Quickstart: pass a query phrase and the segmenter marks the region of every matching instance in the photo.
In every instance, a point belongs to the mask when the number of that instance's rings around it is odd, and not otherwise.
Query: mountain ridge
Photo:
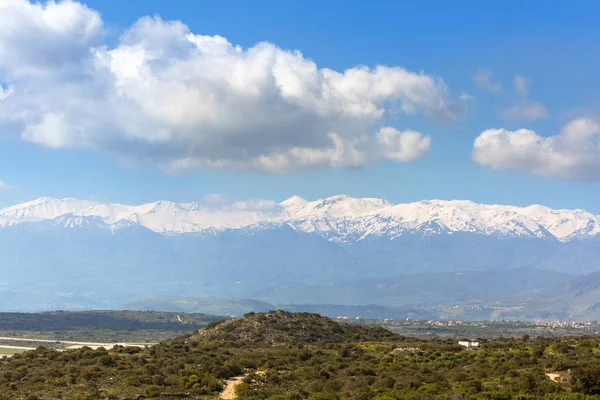
[[[256,230],[266,226],[286,224],[297,230],[309,233],[314,233],[336,242],[356,242],[371,237],[384,237],[393,239],[408,233],[421,232],[425,234],[452,234],[458,232],[469,232],[487,236],[512,237],[526,237],[567,242],[573,239],[592,237],[600,234],[600,217],[581,209],[552,209],[538,204],[525,207],[479,204],[469,200],[424,200],[412,203],[394,204],[386,200],[377,198],[355,198],[344,195],[338,195],[310,202],[296,195],[279,203],[267,200],[234,201],[213,201],[178,203],[163,200],[139,205],[127,205],[69,198],[61,199],[46,197],[8,207],[0,210],[0,228],[21,223],[53,220],[59,226],[62,222],[65,228],[72,228],[79,225],[90,224],[114,230],[134,225],[138,225],[162,234],[172,235],[207,232],[213,230],[242,229]]]

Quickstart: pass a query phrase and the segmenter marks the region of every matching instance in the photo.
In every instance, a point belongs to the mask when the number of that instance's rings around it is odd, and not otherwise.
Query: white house
[[[469,349],[470,348],[477,348],[480,346],[479,342],[471,341],[459,341],[458,344],[463,346]]]

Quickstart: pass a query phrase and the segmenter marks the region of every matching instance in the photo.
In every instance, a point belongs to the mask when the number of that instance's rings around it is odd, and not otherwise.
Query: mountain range
[[[155,232],[170,235],[207,232],[246,228],[263,229],[276,225],[288,225],[297,230],[309,233],[316,233],[333,241],[351,243],[375,237],[397,238],[408,233],[420,231],[430,234],[465,232],[488,236],[541,238],[566,242],[576,239],[593,237],[600,234],[600,216],[581,210],[557,210],[538,205],[523,207],[478,204],[471,201],[450,201],[434,200],[403,204],[393,204],[383,199],[371,198],[352,198],[344,194],[314,201],[310,201],[294,196],[280,203],[262,200],[229,202],[216,200],[203,202],[181,203],[162,201],[134,206],[115,204],[105,204],[89,200],[42,198],[0,210],[0,227],[23,223],[49,220],[65,227],[89,225],[116,230],[134,225],[144,227]]]
[[[87,200],[43,198],[0,210],[0,294],[4,310],[112,308],[124,303],[149,298],[249,298],[272,303],[362,305],[378,304],[383,306],[431,308],[456,304],[485,304],[520,298],[521,294],[549,290],[600,270],[600,216],[581,210],[556,210],[538,205],[523,207],[478,204],[470,201],[429,200],[406,204],[396,204],[377,198],[355,198],[340,195],[311,202],[296,196],[279,203],[265,200],[233,201],[213,196],[201,202],[181,203],[162,201],[134,206],[110,204]]]

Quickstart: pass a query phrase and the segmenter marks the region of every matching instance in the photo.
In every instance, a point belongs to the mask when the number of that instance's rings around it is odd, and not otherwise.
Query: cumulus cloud
[[[532,130],[524,129],[513,131],[502,129],[490,129],[485,131],[475,139],[472,155],[473,160],[478,163],[496,169],[507,169],[524,171],[542,175],[566,179],[600,179],[600,124],[595,120],[587,118],[577,118],[565,125],[556,136],[542,137]]]
[[[265,41],[245,49],[219,36],[205,36],[193,33],[182,22],[143,17],[128,29],[114,46],[103,44],[103,23],[98,13],[74,1],[33,4],[23,0],[11,0],[0,4],[0,83],[11,91],[0,105],[0,123],[12,128],[24,140],[51,148],[87,147],[115,153],[123,158],[156,163],[170,170],[189,168],[227,168],[285,172],[311,168],[356,166],[384,160],[406,162],[424,156],[430,148],[430,138],[412,130],[402,131],[381,125],[386,115],[422,113],[435,120],[454,120],[462,118],[464,101],[451,95],[441,79],[393,66],[353,67],[342,72],[320,67],[297,51],[285,50]]]
[[[501,84],[493,81],[492,76],[493,76],[493,72],[489,70],[481,69],[476,72],[473,77],[474,82],[479,88],[493,92],[498,93],[503,91]]]
[[[54,76],[62,74],[74,75],[80,72],[81,60],[89,54],[90,46],[100,43],[103,33],[103,23],[98,13],[77,2],[70,1],[39,3],[30,3],[24,0],[1,0],[0,5],[0,69],[5,79],[42,77],[50,75]]]

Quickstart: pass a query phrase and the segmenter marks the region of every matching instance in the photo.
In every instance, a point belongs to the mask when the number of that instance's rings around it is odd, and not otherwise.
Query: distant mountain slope
[[[600,320],[600,271],[588,275],[582,276],[559,286],[542,290],[528,292],[506,301],[507,304],[522,304],[525,308],[521,311],[506,311],[499,313],[498,317],[516,319],[571,320]]]
[[[119,309],[126,310],[153,310],[171,312],[201,313],[222,316],[240,316],[249,312],[262,312],[272,310],[276,308],[273,304],[251,299],[228,299],[206,298],[195,298],[165,299],[155,298],[153,299],[145,299],[129,302],[120,306]]]
[[[340,316],[345,316],[353,318],[357,317],[369,319],[379,319],[390,318],[403,319],[409,317],[415,319],[429,319],[434,318],[431,314],[421,309],[405,307],[391,307],[375,305],[361,305],[309,304],[272,304],[261,301],[246,299],[193,298],[171,299],[164,299],[154,298],[129,302],[117,308],[124,310],[138,310],[143,311],[152,310],[170,312],[180,312],[197,313],[228,316],[240,316],[249,312],[262,312],[279,309],[291,312],[303,312],[314,313],[333,318]]]
[[[428,273],[389,277],[373,277],[358,279],[348,279],[331,283],[308,285],[301,284],[272,287],[246,292],[246,295],[274,303],[303,304],[335,304],[351,306],[377,304],[387,306],[407,306],[427,308],[443,304],[456,304],[490,302],[526,291],[553,287],[568,281],[574,275],[531,269],[497,269],[499,270]]]

